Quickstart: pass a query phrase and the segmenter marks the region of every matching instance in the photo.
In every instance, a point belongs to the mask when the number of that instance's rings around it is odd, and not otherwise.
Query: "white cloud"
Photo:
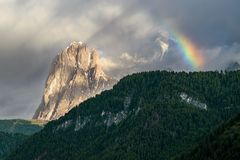
[[[155,42],[159,44],[159,50],[160,48],[159,54],[161,54],[160,59],[160,61],[162,61],[165,54],[168,50],[169,48],[169,33],[165,31],[161,31],[163,30],[159,31],[159,36],[160,37],[156,38]]]
[[[204,57],[208,57],[204,60],[206,60],[205,65],[206,63],[205,68],[207,70],[216,70],[216,69],[220,70],[220,69],[224,70],[230,63],[235,62],[240,62],[240,45],[239,43],[235,43],[232,45],[219,46],[212,48],[203,50],[202,53],[204,53]]]
[[[118,68],[120,67],[119,64],[118,64],[109,58],[104,58],[103,56],[100,60],[100,63],[103,69],[103,70],[108,72]]]
[[[37,48],[47,47],[52,44],[61,44],[68,42],[72,40],[80,40],[85,41],[101,29],[104,25],[121,14],[122,12],[122,6],[118,4],[104,2],[102,3],[95,3],[95,5],[90,6],[86,9],[82,8],[84,10],[84,14],[77,14],[74,16],[56,16],[57,12],[62,12],[56,9],[62,4],[57,0],[53,0],[49,1],[47,0],[37,1],[39,0],[24,1],[25,3],[21,5],[18,4],[16,0],[11,0],[9,1],[1,1],[0,10],[1,17],[0,24],[0,33],[7,33],[8,40],[13,42],[17,39],[22,42],[22,41],[26,41],[31,38],[30,44]],[[81,12],[81,6],[79,9]]]
[[[130,66],[140,64],[144,64],[149,63],[148,60],[147,60],[143,57],[138,57],[137,53],[136,55],[135,53],[133,56],[126,52],[124,53],[122,53],[120,57],[121,60],[127,62]]]

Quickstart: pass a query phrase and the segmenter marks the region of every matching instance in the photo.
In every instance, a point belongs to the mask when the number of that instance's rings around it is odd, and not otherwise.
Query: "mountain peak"
[[[62,116],[70,110],[75,106],[89,98],[94,96],[102,91],[106,89],[110,89],[116,81],[111,77],[107,76],[103,70],[99,61],[100,57],[96,49],[89,49],[86,43],[73,41],[67,48],[57,55],[52,64],[52,66],[48,77],[46,83],[43,96],[42,101],[33,118],[34,119],[46,120],[50,120],[57,119]]]
[[[226,69],[227,70],[229,71],[240,70],[240,66],[239,62],[233,62],[229,63]]]

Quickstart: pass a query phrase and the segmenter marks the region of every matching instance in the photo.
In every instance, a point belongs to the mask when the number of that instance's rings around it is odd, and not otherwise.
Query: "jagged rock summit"
[[[116,80],[106,75],[102,69],[99,61],[100,57],[96,49],[89,49],[85,43],[79,42],[72,42],[66,49],[57,55],[53,61],[49,75],[46,82],[44,92],[41,103],[34,115],[32,119],[47,120],[52,120],[57,119],[62,116],[74,107],[89,98],[94,96],[104,90],[109,89],[116,83]]]

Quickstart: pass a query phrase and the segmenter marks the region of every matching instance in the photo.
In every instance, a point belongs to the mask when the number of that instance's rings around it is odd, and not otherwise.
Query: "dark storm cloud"
[[[235,42],[240,42],[240,32],[238,28],[240,21],[239,17],[240,13],[239,7],[240,5],[240,1],[236,0],[228,0],[230,1],[222,0],[201,0],[197,1],[185,0],[174,0],[164,1],[154,0],[149,3],[147,1],[141,0],[141,4],[143,4],[149,11],[156,21],[158,21],[164,25],[167,23],[173,23],[167,26],[175,25],[178,29],[186,34],[201,45],[210,47],[220,45],[230,45]]]
[[[43,88],[46,75],[48,71],[48,67],[50,63],[52,58],[40,54],[34,49],[26,47],[22,47],[18,48],[14,48],[7,50],[6,48],[4,51],[5,54],[1,54],[0,65],[0,72],[1,76],[0,81],[0,86],[1,90],[0,95],[0,118],[18,118],[24,117],[30,118],[37,106],[40,101],[41,95]]]
[[[149,1],[143,0],[106,0],[104,1],[92,0],[85,1],[81,0],[41,0],[2,0],[0,3],[0,77],[0,118],[30,118],[40,102],[44,84],[49,68],[51,61],[55,55],[69,44],[73,40],[80,41],[86,41],[90,47],[94,47],[98,49],[102,55],[102,61],[104,69],[112,75],[120,77],[129,73],[149,70],[164,69],[190,69],[184,63],[183,58],[178,52],[165,32],[171,34],[172,30],[177,30],[191,39],[203,52],[207,60],[205,70],[223,68],[230,62],[234,60],[239,60],[240,30],[239,32],[240,20],[239,0],[201,0],[197,1],[187,0],[153,0]],[[168,51],[162,56],[163,49],[159,46],[161,45]],[[163,46],[170,42],[169,46]]]

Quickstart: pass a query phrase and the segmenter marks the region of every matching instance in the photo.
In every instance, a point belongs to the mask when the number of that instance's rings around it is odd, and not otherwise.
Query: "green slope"
[[[20,134],[12,134],[1,132],[0,133],[0,160],[3,160],[9,153],[15,149],[25,141],[28,136],[27,136]]]
[[[41,130],[46,122],[34,120],[28,120],[14,119],[12,120],[0,120],[0,130],[1,132],[14,133],[19,133],[27,135],[30,135],[37,132]]]
[[[173,159],[176,160],[239,160],[240,158],[240,114],[230,121],[222,125],[208,136],[205,139],[201,144],[197,146],[194,150],[187,154],[184,154],[178,158]]]
[[[10,160],[35,159],[43,160],[50,160],[54,159],[69,160],[81,159],[86,160],[133,160],[137,159],[142,160],[167,160],[177,155],[183,151],[188,151],[200,141],[202,137],[208,134],[211,130],[231,117],[240,111],[240,88],[239,84],[240,80],[240,71],[222,73],[214,72],[184,73],[164,72],[153,72],[136,74],[123,78],[112,90],[104,92],[100,95],[88,100],[58,120],[48,123],[42,131],[29,138],[19,149],[11,154],[8,158]]]

